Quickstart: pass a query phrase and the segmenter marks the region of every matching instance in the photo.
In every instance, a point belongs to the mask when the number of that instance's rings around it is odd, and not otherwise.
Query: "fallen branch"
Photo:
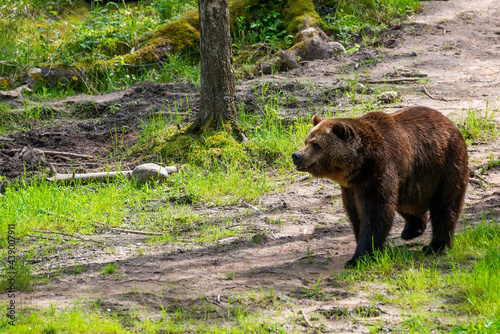
[[[74,158],[79,158],[92,159],[95,157],[88,155],[78,154],[69,152],[51,151],[47,151],[43,150],[43,152],[47,155],[53,155],[64,156]]]
[[[362,82],[365,83],[375,84],[382,83],[393,83],[410,82],[414,82],[420,80],[420,78],[398,78],[394,79],[385,79],[369,80]]]
[[[77,181],[77,180],[84,184],[92,181],[101,182],[107,182],[115,179],[119,176],[123,176],[129,178],[132,176],[132,171],[119,171],[117,172],[101,172],[89,173],[75,174],[77,173],[69,174],[60,174],[56,172],[53,177],[46,178],[48,181],[58,183],[71,183]]]
[[[69,183],[73,183],[78,180],[80,183],[85,184],[93,181],[106,183],[119,177],[124,177],[132,179],[133,175],[132,176],[133,171],[129,170],[129,171],[102,172],[87,173],[83,173],[61,174],[57,173],[53,165],[49,164],[49,168],[54,175],[55,176],[47,178],[48,181],[52,182],[65,184]],[[173,166],[166,167],[162,167],[169,174],[177,172],[177,168]]]
[[[41,150],[45,155],[60,156],[62,156],[74,158],[78,158],[93,159],[94,157],[89,155],[85,155],[68,152],[52,151]],[[4,153],[10,154],[13,153],[21,152],[23,150],[21,149],[11,149],[7,150],[0,150]]]
[[[124,229],[112,227],[106,227],[103,223],[97,222],[93,222],[97,225],[102,228],[103,228],[119,232],[127,233],[131,234],[148,235],[154,235],[159,236],[163,235],[163,233],[157,232],[147,231],[143,231]]]
[[[424,93],[430,98],[434,100],[439,100],[447,102],[448,102],[450,101],[444,98],[437,98],[431,95],[428,91],[425,86],[422,85],[421,87],[422,87]]]

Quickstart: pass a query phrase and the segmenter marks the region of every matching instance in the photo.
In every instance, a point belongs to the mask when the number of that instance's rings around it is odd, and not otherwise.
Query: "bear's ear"
[[[345,140],[352,138],[354,135],[352,128],[348,125],[341,122],[334,122],[332,126],[332,132],[336,134],[340,139]]]
[[[317,115],[314,115],[312,119],[312,123],[314,127],[315,126],[320,123],[320,122],[324,120],[325,119]]]

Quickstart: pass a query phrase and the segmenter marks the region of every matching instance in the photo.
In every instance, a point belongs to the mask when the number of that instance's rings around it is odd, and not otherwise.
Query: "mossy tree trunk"
[[[234,70],[232,64],[232,58],[229,13],[229,0],[199,0],[200,34],[201,85],[200,92],[200,112],[190,131],[200,131],[208,127],[219,126],[226,122],[230,123],[232,128],[238,132],[236,102],[235,79]]]

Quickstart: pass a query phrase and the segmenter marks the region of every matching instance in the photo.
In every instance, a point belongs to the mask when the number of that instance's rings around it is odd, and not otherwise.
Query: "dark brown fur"
[[[466,144],[458,128],[447,118],[437,111],[426,107],[410,107],[391,114],[376,112],[369,113],[359,118],[343,119],[313,117],[313,128],[307,136],[304,147],[292,156],[298,170],[308,172],[317,177],[325,177],[338,182],[341,186],[343,203],[352,224],[357,244],[356,250],[351,260],[346,263],[347,267],[355,265],[359,258],[382,248],[391,228],[396,210],[405,220],[405,226],[401,235],[406,241],[419,236],[426,230],[429,210],[432,224],[432,242],[423,249],[428,252],[441,253],[451,246],[456,227],[463,205],[468,179],[468,160]]]

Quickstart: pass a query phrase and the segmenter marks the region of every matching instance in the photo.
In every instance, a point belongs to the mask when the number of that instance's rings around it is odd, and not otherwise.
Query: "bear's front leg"
[[[354,189],[350,188],[341,187],[341,191],[343,204],[349,218],[357,244],[359,242],[360,236],[361,221],[359,217],[358,211],[358,207],[356,201]]]
[[[395,206],[394,202],[390,196],[384,196],[373,194],[371,197],[363,196],[362,199],[357,201],[359,206],[358,210],[362,214],[360,227],[356,250],[352,258],[344,264],[346,268],[350,268],[355,267],[359,259],[365,256],[373,256],[374,251],[382,249],[392,226],[395,212]]]

